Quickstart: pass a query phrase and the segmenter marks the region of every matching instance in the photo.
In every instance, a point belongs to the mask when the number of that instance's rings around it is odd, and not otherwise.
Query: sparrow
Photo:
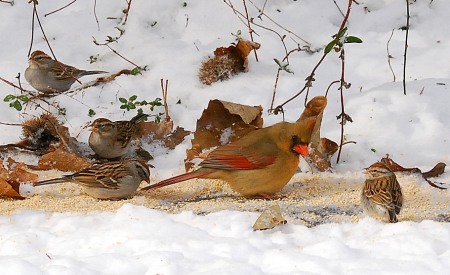
[[[125,160],[95,164],[78,172],[58,178],[48,180],[40,181],[34,184],[34,186],[38,186],[52,184],[67,182],[72,182],[82,186],[87,194],[98,199],[104,199],[117,200],[132,197],[142,181],[149,183],[150,171],[149,166],[145,161],[138,159],[127,159]]]
[[[65,92],[70,89],[71,85],[79,78],[88,75],[106,73],[105,71],[91,71],[81,70],[65,64],[53,59],[42,51],[36,50],[31,55],[29,59],[29,65],[25,71],[25,78],[30,85],[41,93],[49,95],[49,94]]]
[[[148,114],[138,114],[129,121],[115,121],[113,122],[105,118],[97,118],[91,125],[91,133],[88,142],[91,149],[99,156],[108,159],[116,158],[124,156],[130,149],[130,143],[136,132],[136,125],[148,117]]]
[[[141,190],[150,190],[195,178],[208,179],[220,179],[226,181],[232,189],[245,197],[252,197],[256,196],[268,198],[282,189],[289,181],[297,170],[299,162],[299,155],[308,156],[308,144],[311,138],[311,134],[315,124],[316,118],[312,117],[295,123],[282,122],[271,126],[253,131],[234,142],[218,147],[207,155],[206,159],[199,164],[200,168],[194,171],[164,180],[156,184],[145,187]]]
[[[394,173],[385,163],[378,162],[365,169],[366,178],[361,195],[361,204],[364,211],[368,216],[393,223],[398,222],[397,216],[400,212],[403,201],[403,197],[400,185],[399,184]]]

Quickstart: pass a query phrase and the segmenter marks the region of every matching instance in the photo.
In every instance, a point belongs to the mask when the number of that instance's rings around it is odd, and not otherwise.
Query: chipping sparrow
[[[149,115],[143,114],[138,114],[129,121],[115,121],[113,122],[105,118],[98,118],[90,125],[92,126],[91,133],[89,137],[89,145],[97,155],[103,158],[108,158],[108,159],[121,157],[129,151],[130,147],[130,143],[136,131],[136,124],[145,119]]]
[[[149,167],[145,161],[138,159],[128,159],[126,160],[102,163],[93,165],[73,174],[64,176],[59,178],[41,181],[34,184],[36,186],[67,182],[72,182],[83,186],[86,193],[91,196],[98,199],[110,199],[114,200],[132,197],[142,181],[149,183],[150,172]]]
[[[369,216],[394,223],[398,221],[396,214],[399,214],[402,206],[403,198],[400,186],[395,175],[387,165],[381,162],[377,162],[364,170],[367,176],[361,195],[361,202],[364,212]]]
[[[40,50],[37,50],[32,53],[29,59],[29,65],[25,71],[25,78],[29,83],[33,87],[40,92],[45,94],[60,93],[69,90],[72,84],[79,78],[83,76],[95,74],[107,73],[103,71],[91,71],[81,70],[71,66],[66,65],[58,61],[54,60],[49,56]]]

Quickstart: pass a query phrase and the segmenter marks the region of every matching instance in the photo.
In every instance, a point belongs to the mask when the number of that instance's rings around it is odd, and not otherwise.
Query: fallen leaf
[[[192,148],[187,150],[187,156],[185,163],[188,168],[192,167],[191,160],[199,156],[204,150],[229,143],[238,139],[252,131],[261,128],[263,123],[262,114],[262,108],[259,106],[250,106],[217,100],[211,100],[199,119],[197,121],[196,130],[194,133],[194,138],[191,140]]]
[[[214,56],[202,62],[199,72],[199,79],[203,84],[210,85],[215,82],[225,80],[241,72],[247,72],[249,68],[248,63],[248,56],[251,51],[259,48],[261,44],[242,39],[239,40],[236,46],[232,45],[228,47],[219,47],[214,52]]]
[[[436,164],[431,170],[423,173],[421,174],[427,179],[433,177],[437,177],[443,174],[445,171],[446,164],[442,162]]]
[[[440,189],[447,189],[447,188],[440,186],[436,185],[438,184],[443,185],[443,183],[435,183],[429,180],[428,178],[432,177],[436,177],[444,173],[445,168],[446,164],[441,162],[435,165],[430,171],[424,173],[423,174],[419,168],[405,168],[398,164],[387,155],[387,156],[381,159],[381,162],[385,163],[393,172],[402,172],[417,173],[421,175],[425,181],[427,181],[430,186]]]
[[[173,149],[184,140],[185,137],[191,133],[178,126],[174,131],[173,128],[173,121],[162,121],[160,122],[143,122],[139,123],[137,129],[136,134],[136,138],[140,139],[144,138],[148,138],[152,141],[161,141],[167,149]]]
[[[56,169],[62,171],[78,171],[88,167],[92,165],[90,162],[74,153],[66,151],[63,147],[59,147],[54,151],[50,152],[42,156],[38,163],[38,168],[45,170]]]
[[[311,140],[309,144],[309,154],[306,160],[313,170],[322,171],[326,171],[332,169],[331,163],[331,159],[334,154],[339,148],[338,144],[333,141],[329,139],[320,137],[320,132],[323,113],[327,105],[327,98],[323,96],[317,96],[310,100],[307,104],[303,112],[297,121],[301,121],[308,118],[312,117],[316,117],[316,121],[312,133]]]
[[[280,206],[276,203],[274,203],[265,210],[258,218],[254,224],[253,227],[254,230],[264,230],[271,229],[281,224],[285,224],[288,222],[282,217]]]

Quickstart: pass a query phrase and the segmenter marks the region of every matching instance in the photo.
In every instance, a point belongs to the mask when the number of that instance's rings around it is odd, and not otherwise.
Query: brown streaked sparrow
[[[87,194],[98,199],[109,199],[114,200],[128,198],[132,197],[143,180],[149,183],[150,171],[149,166],[145,161],[138,159],[127,159],[122,161],[118,161],[95,164],[76,173],[58,178],[48,180],[40,181],[34,184],[34,186],[38,186],[66,182],[72,182],[81,185]]]
[[[365,169],[366,178],[361,195],[361,202],[364,212],[371,217],[379,219],[392,223],[399,222],[396,215],[400,213],[403,201],[403,197],[400,186],[394,173],[387,165],[381,162],[378,162]]]
[[[88,142],[93,151],[100,157],[109,159],[121,157],[127,153],[130,149],[130,143],[136,131],[136,124],[148,117],[148,114],[138,114],[129,121],[115,121],[113,122],[105,118],[97,118],[91,125],[92,127]]]
[[[29,65],[25,71],[25,78],[30,85],[41,93],[45,94],[60,93],[69,90],[72,84],[80,77],[88,75],[106,73],[105,71],[91,71],[81,70],[52,59],[52,58],[40,50],[36,50],[31,55],[29,59]]]

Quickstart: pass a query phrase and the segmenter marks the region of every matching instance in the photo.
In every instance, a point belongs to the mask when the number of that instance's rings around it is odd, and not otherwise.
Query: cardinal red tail
[[[167,179],[155,184],[140,189],[144,191],[148,190],[155,189],[181,182],[195,178],[201,178],[206,175],[212,173],[210,172],[204,172],[194,171],[192,172],[183,174]]]

